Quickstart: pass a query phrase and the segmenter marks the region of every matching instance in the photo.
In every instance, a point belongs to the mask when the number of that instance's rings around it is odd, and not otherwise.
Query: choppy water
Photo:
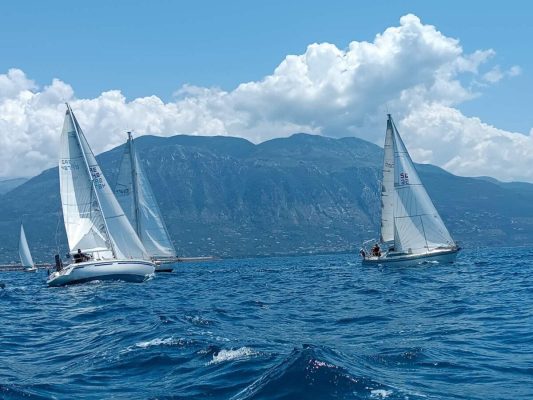
[[[46,288],[42,270],[38,275],[12,272],[0,274],[6,287],[0,290],[0,398],[18,398],[235,399],[533,399],[533,249],[491,249],[462,252],[456,264],[396,269],[362,267],[354,255],[340,255],[222,261],[203,264],[179,264],[174,274],[161,275],[143,284],[103,282],[60,288]]]

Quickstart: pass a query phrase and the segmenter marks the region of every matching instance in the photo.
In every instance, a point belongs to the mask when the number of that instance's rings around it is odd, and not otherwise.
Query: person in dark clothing
[[[58,253],[57,255],[56,253],[55,258],[55,268],[57,272],[61,271],[63,268],[63,263]],[[49,270],[47,270],[48,272],[49,274]]]
[[[378,243],[376,243],[372,249],[372,255],[380,258],[381,254],[380,248]]]
[[[79,263],[90,260],[90,257],[86,254],[81,251],[81,249],[79,249],[78,248],[77,253],[74,254],[73,257],[75,263]]]

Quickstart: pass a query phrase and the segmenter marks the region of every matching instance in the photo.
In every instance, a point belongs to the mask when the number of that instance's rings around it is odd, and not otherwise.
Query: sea
[[[351,254],[226,260],[176,264],[174,273],[158,275],[144,283],[98,282],[51,289],[45,285],[46,273],[0,272],[0,358],[0,399],[422,399],[533,399],[533,248],[486,248],[462,250],[455,264],[428,264],[405,268],[362,266],[357,255]]]

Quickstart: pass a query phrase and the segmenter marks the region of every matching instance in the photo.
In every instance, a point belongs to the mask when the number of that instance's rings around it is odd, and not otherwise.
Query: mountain
[[[205,137],[180,135],[168,138],[143,136],[136,140],[136,146],[179,254],[185,256],[210,255],[232,257],[351,251],[357,250],[362,240],[378,236],[380,200],[378,180],[381,174],[382,148],[357,138],[335,139],[305,134],[296,134],[288,138],[275,139],[256,145],[243,139],[228,137]],[[453,236],[465,246],[495,246],[526,245],[533,243],[533,185],[524,183],[509,184],[485,179],[458,177],[432,165],[418,165],[421,177]],[[0,197],[0,254],[6,262],[16,258],[17,234],[20,220],[23,213],[27,238],[36,260],[50,260],[58,248],[64,253],[67,247],[60,211],[59,188],[57,167],[42,173]],[[97,157],[109,183],[114,186],[123,149],[122,145]]]
[[[10,191],[24,183],[29,179],[27,178],[12,178],[14,179],[10,179],[0,180],[0,195],[4,194]]]

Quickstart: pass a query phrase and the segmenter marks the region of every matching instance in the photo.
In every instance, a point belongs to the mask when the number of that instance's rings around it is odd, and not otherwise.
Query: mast
[[[133,140],[131,132],[127,132],[128,136],[128,142],[130,153],[130,161],[132,177],[132,184],[134,205],[135,225],[135,229],[138,236],[141,237],[141,229],[140,214],[138,185],[138,174],[136,166],[136,155],[134,152],[134,147]]]
[[[98,193],[94,185],[94,177],[92,173],[84,150],[81,144],[80,134],[78,130],[77,122],[74,117],[73,113],[69,104],[65,103],[67,107],[67,111],[72,122],[76,134],[76,138],[80,147],[84,162],[85,165],[90,178],[92,188],[97,200],[99,208],[101,209],[101,203],[99,198]],[[109,230],[105,216],[102,216],[102,218],[107,236],[107,240],[109,243],[114,258],[116,259],[117,257],[113,242],[110,237]]]
[[[380,241],[383,243],[390,243],[394,241],[394,161],[393,124],[391,115],[387,114],[388,118],[384,146],[384,155],[382,172],[381,193],[381,220]]]

